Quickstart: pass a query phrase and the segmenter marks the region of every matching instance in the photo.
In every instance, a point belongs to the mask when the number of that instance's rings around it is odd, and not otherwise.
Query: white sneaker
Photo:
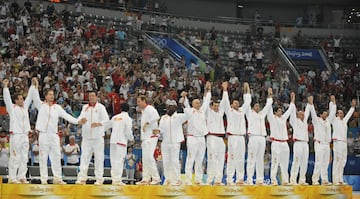
[[[112,183],[112,185],[123,186],[127,185],[121,181],[116,182]]]
[[[53,184],[59,184],[61,185],[68,184],[62,180],[55,180],[54,179]]]
[[[332,183],[330,182],[325,181],[324,183],[323,181],[321,185],[328,186],[328,185],[332,185]]]
[[[137,185],[149,185],[150,182],[145,180],[143,180],[138,182],[134,183]]]
[[[150,185],[160,185],[161,181],[162,180],[158,179],[156,180],[152,180],[150,183]]]
[[[46,181],[41,181],[42,186],[43,185],[47,185],[49,183]]]
[[[230,186],[234,186],[237,185],[233,182],[228,182],[227,185]]]
[[[29,180],[28,182],[26,178],[23,178],[18,181],[22,184],[29,184]]]
[[[74,183],[80,185],[85,185],[86,183],[86,181],[84,180],[78,180]]]
[[[316,181],[315,183],[314,181],[312,185],[320,185],[320,183]]]
[[[95,180],[97,181],[93,184],[97,186],[103,185],[103,182],[99,180]]]
[[[305,186],[309,185],[309,184],[305,182],[301,182],[303,183],[300,183],[300,185]]]
[[[240,181],[236,181],[235,184],[239,186],[245,185],[245,184],[244,180],[238,180]]]

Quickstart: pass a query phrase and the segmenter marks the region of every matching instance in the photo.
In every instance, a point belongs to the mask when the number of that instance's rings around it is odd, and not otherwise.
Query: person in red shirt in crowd
[[[99,37],[104,44],[105,42],[105,38],[107,31],[105,26],[102,26],[98,27],[98,33],[97,31],[98,35],[98,39]]]
[[[112,91],[108,93],[108,98],[109,98],[113,108],[113,114],[119,114],[121,111],[120,104],[121,106],[120,102],[120,98],[119,95],[115,92],[115,88],[112,88]]]
[[[163,72],[161,77],[160,80],[161,86],[162,84],[164,88],[168,88],[168,79],[167,75]]]
[[[111,26],[107,31],[107,39],[109,44],[114,44],[115,34],[116,31],[115,26]]]

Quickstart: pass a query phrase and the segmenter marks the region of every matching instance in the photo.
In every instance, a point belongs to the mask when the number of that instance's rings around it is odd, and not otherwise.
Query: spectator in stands
[[[118,44],[118,49],[121,51],[125,50],[125,43],[127,35],[123,28],[119,29],[121,30],[116,31],[116,37],[119,43]]]
[[[74,7],[75,9],[75,13],[77,16],[81,15],[81,14],[83,11],[82,12],[83,6],[80,0],[79,0],[75,3]]]
[[[6,146],[7,142],[7,139],[5,138],[0,138],[0,166],[2,167],[6,167],[7,169],[9,162],[9,160],[10,150],[8,146]]]
[[[127,151],[127,153],[125,157],[125,163],[126,175],[128,179],[135,179],[136,160],[136,157],[134,153],[133,152],[133,148],[132,146],[128,146]]]
[[[80,146],[76,143],[75,142],[76,140],[74,135],[71,135],[69,138],[69,144],[67,144],[64,148],[64,152],[66,156],[67,154],[67,165],[74,166],[79,166]]]

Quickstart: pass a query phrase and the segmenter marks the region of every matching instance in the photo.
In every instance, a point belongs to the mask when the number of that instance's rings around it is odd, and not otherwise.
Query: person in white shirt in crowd
[[[146,184],[156,185],[160,184],[161,180],[154,156],[154,152],[157,145],[159,135],[158,122],[160,118],[157,110],[153,106],[148,104],[146,96],[139,96],[137,99],[137,104],[141,111],[141,141],[143,170],[143,179],[135,184],[142,185],[148,185]]]
[[[244,167],[245,163],[245,147],[246,149],[245,140],[246,129],[245,112],[244,107],[248,106],[244,104],[241,108],[240,105],[239,100],[233,99],[230,106],[230,102],[228,93],[227,88],[225,90],[223,87],[223,93],[224,107],[227,120],[227,127],[226,131],[228,142],[228,154],[226,171],[227,175],[227,185],[244,185],[244,175],[245,171]],[[249,85],[246,81],[244,84],[244,93],[243,98],[247,103],[251,103],[251,97]],[[233,178],[236,171],[236,179],[235,184]]]
[[[122,181],[124,162],[127,150],[128,141],[133,142],[134,138],[132,130],[132,118],[128,115],[129,106],[126,102],[121,105],[121,113],[118,114],[112,117],[111,120],[106,123],[105,127],[106,129],[111,128],[112,130],[110,141],[110,154],[111,170],[112,184],[121,186],[126,185]]]
[[[287,120],[290,116],[293,111],[294,106],[290,106],[284,114],[281,106],[275,108],[275,112],[272,107],[268,113],[267,118],[270,124],[270,140],[272,141],[271,146],[271,166],[270,177],[272,185],[278,185],[278,182],[276,178],[279,165],[281,170],[282,180],[281,185],[289,185],[289,179],[288,168],[290,152],[288,141]],[[295,93],[291,93],[291,103],[294,104],[295,102]]]
[[[161,150],[163,158],[163,162],[165,179],[164,185],[170,185],[177,186],[181,185],[180,172],[180,164],[179,160],[180,146],[184,140],[183,129],[182,127],[184,122],[186,122],[186,115],[183,113],[177,113],[177,105],[176,101],[170,101],[168,104],[167,111],[165,115],[161,117],[159,124],[160,135],[162,136]],[[186,96],[185,91],[180,95]]]
[[[13,104],[8,86],[9,86],[9,80],[4,78],[3,83],[3,95],[6,108],[10,118],[10,125],[9,129],[10,135],[10,147],[9,174],[9,183],[30,183],[26,180],[27,164],[28,158],[29,140],[28,136],[30,131],[31,131],[29,117],[29,108],[31,104],[33,95],[35,89],[34,80],[30,88],[28,94],[25,100],[24,100],[22,95],[18,93],[14,93],[14,100],[15,104]]]
[[[248,124],[248,129],[247,133],[249,137],[248,148],[247,169],[246,167],[247,175],[247,184],[252,185],[253,183],[253,179],[255,167],[256,165],[256,184],[260,185],[264,185],[264,156],[265,152],[266,142],[265,138],[267,134],[265,124],[265,118],[270,108],[273,101],[272,98],[272,89],[268,87],[268,96],[266,104],[262,110],[260,110],[260,104],[256,102],[253,106],[253,108],[250,107],[250,103],[246,100],[250,100],[247,98],[245,98],[244,107],[246,111],[245,112],[247,118]]]
[[[211,102],[210,108],[206,114],[208,133],[206,142],[207,144],[207,180],[206,184],[211,185],[214,181],[214,185],[224,185],[222,182],[224,166],[225,153],[226,147],[223,139],[225,136],[225,130],[224,123],[223,119],[225,110],[224,109],[224,100],[219,101],[215,101]],[[228,86],[228,82],[223,82],[222,85],[223,91],[226,91]],[[224,99],[225,92],[223,92],[223,97]]]
[[[347,114],[345,115],[343,110],[339,109],[337,110],[336,100],[334,94],[330,98],[328,122],[329,120],[333,127],[333,133],[332,137],[333,143],[333,151],[334,155],[333,162],[333,169],[332,178],[333,184],[337,185],[341,185],[345,184],[343,178],[344,168],[346,164],[347,158],[347,138],[348,122],[355,110],[356,104],[357,104],[354,98],[351,103],[351,107]]]
[[[55,103],[54,98],[54,90],[48,89],[45,93],[45,101],[41,101],[38,90],[34,93],[33,98],[33,102],[35,106],[38,110],[38,115],[36,123],[36,129],[39,133],[39,154],[40,172],[41,184],[47,184],[48,176],[48,166],[47,168],[48,156],[51,162],[51,167],[54,177],[53,184],[66,184],[62,179],[61,155],[60,138],[59,140],[58,129],[59,117],[63,118],[69,122],[73,124],[83,124],[87,119],[77,119],[73,117],[69,114],[59,105]],[[33,79],[36,89],[38,85],[37,79]]]
[[[39,144],[37,140],[35,140],[33,144],[31,146],[32,153],[33,155],[32,162],[33,164],[31,165],[35,166],[39,166]]]
[[[181,99],[185,107],[184,111],[187,117],[188,121],[187,146],[187,156],[185,168],[185,177],[186,175],[185,184],[188,185],[192,185],[192,177],[194,164],[195,162],[195,180],[194,184],[198,185],[202,184],[203,172],[203,162],[205,154],[206,147],[205,138],[204,136],[208,134],[208,131],[206,123],[206,112],[208,111],[211,98],[211,83],[207,82],[205,86],[205,91],[203,100],[202,105],[199,99],[193,99],[192,103],[192,107],[190,107],[188,98],[186,96]]]
[[[310,108],[310,113],[312,118],[312,122],[314,126],[314,140],[315,158],[315,162],[314,169],[312,177],[312,185],[319,185],[319,177],[321,177],[321,185],[330,185],[328,177],[328,170],[331,153],[330,149],[331,135],[331,126],[328,120],[328,112],[324,110],[318,117],[315,110],[313,102],[313,96],[308,96],[308,105]]]
[[[291,106],[293,110],[290,117],[290,123],[292,127],[293,131],[293,142],[294,140],[293,149],[293,160],[290,175],[290,185],[297,185],[297,177],[299,173],[299,185],[309,185],[306,182],[306,175],[308,164],[309,151],[309,147],[308,140],[309,142],[308,129],[308,123],[307,123],[310,112],[308,105],[305,109],[305,113],[302,111],[297,111],[295,104],[291,103],[289,109]],[[300,173],[298,172],[300,168]]]
[[[72,166],[79,166],[79,162],[80,148],[78,144],[74,142],[76,141],[74,134],[69,137],[69,144],[67,144],[64,148],[64,152],[67,157],[67,165]]]
[[[80,159],[80,170],[78,174],[76,184],[86,184],[88,169],[93,153],[94,155],[94,161],[95,171],[94,171],[96,182],[93,184],[98,185],[102,185],[104,180],[103,178],[104,166],[104,145],[105,125],[109,120],[109,116],[104,105],[98,102],[97,92],[93,91],[89,91],[89,103],[83,106],[79,118],[85,118],[86,122],[82,125],[82,141],[81,145],[82,153]]]
[[[9,159],[10,151],[9,147],[6,146],[7,142],[7,139],[5,138],[0,138],[0,167],[8,167],[9,163]],[[11,183],[10,181],[9,183]]]

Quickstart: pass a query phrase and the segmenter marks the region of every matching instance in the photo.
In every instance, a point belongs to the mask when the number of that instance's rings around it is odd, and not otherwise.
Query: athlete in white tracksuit
[[[224,108],[227,120],[227,128],[228,146],[227,169],[226,171],[227,175],[227,185],[239,185],[244,184],[244,176],[245,150],[246,146],[244,137],[246,133],[246,129],[245,112],[244,107],[250,107],[244,104],[242,107],[239,107],[239,100],[233,100],[231,106],[229,99],[228,92],[224,89],[223,97],[224,103]],[[251,96],[249,87],[248,83],[244,83],[244,93],[243,98],[247,103],[251,104]],[[236,179],[235,184],[233,178],[236,171]]]
[[[139,182],[136,183],[142,185],[146,184],[150,184],[155,185],[160,184],[161,180],[154,156],[154,152],[157,145],[159,133],[158,125],[158,121],[160,117],[156,109],[152,105],[147,104],[147,100],[145,96],[141,96],[137,98],[137,104],[142,111],[141,114],[141,137],[142,145],[141,143],[142,151],[143,175],[143,179]]]
[[[132,131],[132,119],[128,113],[129,109],[129,105],[126,103],[122,103],[121,108],[122,112],[112,117],[112,119],[105,124],[105,129],[112,128],[112,131],[110,141],[110,157],[111,167],[112,185],[126,185],[122,181],[123,167],[126,154],[128,141],[133,141],[134,139]]]
[[[48,176],[48,166],[47,168],[48,156],[51,162],[51,167],[54,177],[53,184],[65,184],[62,180],[61,153],[60,141],[58,133],[58,129],[59,117],[63,118],[73,124],[82,124],[84,120],[77,119],[68,114],[62,107],[54,102],[54,93],[52,90],[48,90],[45,94],[45,100],[43,103],[40,99],[37,89],[33,96],[33,101],[35,106],[38,110],[38,115],[36,123],[36,129],[39,133],[39,154],[40,176],[42,184],[47,184]]]
[[[254,104],[253,109],[251,109],[249,101],[245,101],[246,108],[244,105],[246,115],[248,122],[248,132],[249,140],[248,145],[247,178],[247,184],[253,184],[253,179],[255,167],[256,164],[256,184],[260,185],[264,184],[264,158],[266,143],[265,139],[266,135],[265,118],[268,112],[271,107],[273,101],[272,98],[272,90],[270,87],[268,90],[268,96],[266,104],[264,108],[260,112],[260,106],[258,103]],[[249,100],[246,97],[245,100]]]
[[[10,118],[9,130],[10,134],[10,149],[9,170],[9,178],[8,183],[29,183],[26,179],[27,166],[29,145],[28,133],[31,131],[30,126],[28,109],[32,101],[33,93],[35,89],[34,85],[31,86],[28,92],[26,99],[24,100],[22,95],[15,96],[15,104],[13,104],[11,99],[10,92],[8,88],[9,80],[5,79],[3,82],[3,95],[6,108]]]
[[[282,178],[282,182],[281,184],[285,185],[289,184],[289,179],[288,168],[290,152],[288,141],[287,120],[290,116],[293,111],[294,106],[290,106],[284,114],[281,107],[276,107],[274,114],[273,112],[273,108],[270,109],[268,113],[267,118],[270,124],[270,140],[272,141],[271,146],[271,168],[270,175],[271,181],[273,185],[279,185],[276,177],[279,165],[280,166]],[[291,92],[291,104],[294,104],[295,94]]]
[[[222,182],[224,166],[225,152],[226,147],[223,139],[225,136],[225,130],[223,118],[224,114],[224,100],[220,100],[220,104],[217,100],[212,102],[210,108],[207,113],[207,127],[209,132],[207,136],[207,184],[212,184],[213,180],[215,185],[223,185]],[[224,82],[222,86],[224,91],[227,90],[227,82]],[[224,99],[224,93],[223,96]]]
[[[167,109],[167,113],[161,117],[159,124],[160,134],[162,137],[161,149],[162,153],[164,170],[165,180],[164,184],[168,184],[172,185],[177,186],[181,184],[180,173],[180,168],[179,155],[181,142],[185,141],[184,140],[183,130],[182,126],[185,121],[186,123],[186,115],[183,113],[176,113],[177,105],[175,101],[170,103]]]
[[[206,123],[206,115],[205,115],[208,110],[211,98],[211,91],[210,93],[211,85],[208,81],[205,86],[205,91],[202,105],[199,99],[194,99],[192,102],[192,107],[190,107],[189,102],[187,98],[185,98],[184,103],[185,107],[184,111],[187,117],[188,121],[187,146],[187,156],[185,168],[185,173],[186,177],[185,184],[189,185],[193,183],[191,181],[192,177],[194,164],[195,162],[195,184],[202,184],[203,172],[203,162],[205,154],[206,147],[205,140],[204,136],[208,134],[208,131]]]
[[[355,109],[356,104],[356,100],[352,100],[351,108],[344,117],[344,113],[341,109],[337,111],[337,116],[335,116],[336,110],[337,109],[336,104],[335,97],[331,95],[331,101],[329,106],[330,110],[328,119],[333,126],[333,134],[332,139],[334,144],[333,147],[334,156],[333,163],[333,171],[332,176],[333,180],[333,184],[339,185],[344,184],[343,177],[344,168],[346,164],[347,156],[347,131],[348,127],[347,124],[353,113]]]
[[[308,98],[308,106],[310,107],[310,111],[312,119],[312,122],[314,126],[314,138],[315,158],[315,162],[314,169],[312,177],[312,185],[319,185],[319,178],[321,175],[322,185],[329,185],[328,172],[329,163],[330,159],[330,155],[331,130],[331,126],[328,120],[328,115],[327,111],[321,112],[320,117],[317,117],[313,103],[313,95]]]
[[[94,165],[95,169],[94,172],[96,180],[95,185],[100,185],[103,183],[104,161],[104,141],[105,125],[109,120],[109,116],[104,105],[97,102],[97,97],[96,92],[92,91],[89,94],[89,104],[84,105],[80,114],[79,118],[86,118],[87,122],[83,124],[82,129],[82,140],[81,147],[82,151],[80,159],[80,170],[78,174],[76,184],[85,184],[87,177],[88,169],[93,153],[94,155]]]
[[[290,175],[290,184],[295,185],[297,184],[296,180],[299,172],[299,167],[300,169],[299,180],[299,184],[303,185],[307,185],[306,180],[306,175],[308,163],[309,152],[309,148],[308,141],[309,141],[308,134],[308,125],[307,121],[309,116],[310,111],[308,106],[307,108],[306,106],[305,113],[301,111],[297,112],[295,104],[289,104],[294,107],[290,117],[290,123],[292,127],[293,131],[293,138],[294,142],[293,147],[293,160]]]

